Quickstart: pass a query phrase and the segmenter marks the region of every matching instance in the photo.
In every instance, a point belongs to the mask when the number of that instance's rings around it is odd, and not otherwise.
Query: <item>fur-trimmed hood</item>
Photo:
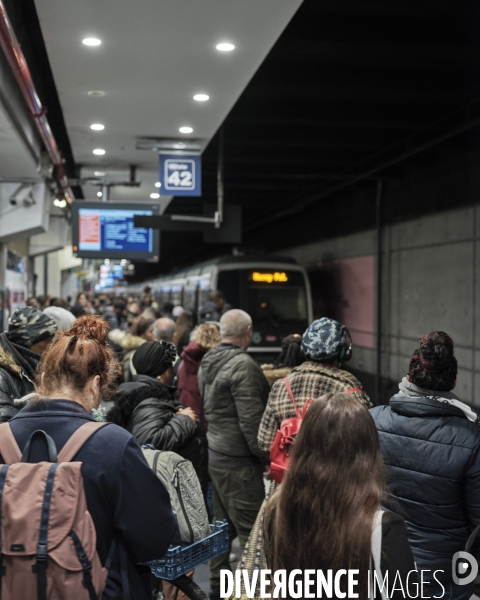
[[[120,341],[120,344],[124,350],[136,349],[146,342],[144,338],[137,336],[133,335],[130,333],[126,333]]]
[[[127,428],[136,407],[143,401],[151,398],[155,398],[159,404],[166,404],[171,411],[172,406],[179,409],[185,406],[178,402],[178,393],[176,388],[165,385],[147,376],[140,375],[134,377],[134,381],[130,383],[125,383],[120,386],[112,399],[114,404],[107,414],[107,421],[112,422],[122,427]]]
[[[10,353],[0,345],[0,367],[8,371],[14,375],[21,378],[23,376],[22,369],[16,362],[12,354]]]

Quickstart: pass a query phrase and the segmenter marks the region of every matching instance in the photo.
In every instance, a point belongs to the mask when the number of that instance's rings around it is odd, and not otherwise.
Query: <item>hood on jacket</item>
[[[124,428],[126,428],[137,405],[144,400],[150,398],[154,398],[161,402],[166,403],[170,406],[173,404],[181,406],[177,399],[178,394],[176,388],[164,384],[150,377],[142,375],[136,375],[133,382],[125,383],[121,384],[112,399],[114,404],[107,414],[107,421],[112,422]]]
[[[202,360],[201,367],[202,378],[206,384],[212,384],[218,374],[229,360],[238,354],[245,353],[244,350],[232,344],[221,344],[208,352]]]
[[[146,342],[144,338],[137,336],[130,334],[132,333],[127,333],[120,339],[120,344],[123,349],[136,349]]]
[[[33,381],[35,378],[36,370],[40,359],[40,355],[25,347],[19,345],[10,341],[5,332],[0,335],[0,350],[1,354],[0,363],[0,368],[3,368],[15,376],[22,378],[26,377]]]
[[[405,416],[418,417],[453,416],[464,417],[475,423],[480,423],[478,412],[459,400],[459,399],[453,392],[441,391],[437,391],[421,388],[410,382],[405,376],[399,385],[399,392],[390,399],[389,405],[394,412]]]
[[[0,345],[0,367],[19,377],[22,377],[22,370],[20,366],[16,363],[14,357],[8,352]]]
[[[193,363],[199,365],[203,358],[207,352],[207,349],[199,345],[194,340],[185,347],[181,355],[182,359]]]

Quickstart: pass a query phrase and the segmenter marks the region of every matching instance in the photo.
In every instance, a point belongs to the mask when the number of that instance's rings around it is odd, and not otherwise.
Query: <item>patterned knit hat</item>
[[[312,323],[305,332],[302,341],[301,346],[307,358],[314,361],[320,361],[324,359],[334,358],[338,353],[341,345],[345,343],[346,339],[346,334],[342,324],[335,320],[324,317]]]
[[[24,307],[15,310],[12,314],[8,322],[7,338],[12,342],[28,348],[37,343],[55,335],[57,330],[57,326],[54,320],[46,314],[32,307]]]

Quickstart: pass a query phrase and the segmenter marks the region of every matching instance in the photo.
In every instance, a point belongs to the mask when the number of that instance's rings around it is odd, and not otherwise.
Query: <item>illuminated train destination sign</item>
[[[260,272],[256,271],[252,273],[252,281],[259,283],[269,283],[267,284],[276,283],[284,283],[288,282],[288,275],[284,272]]]

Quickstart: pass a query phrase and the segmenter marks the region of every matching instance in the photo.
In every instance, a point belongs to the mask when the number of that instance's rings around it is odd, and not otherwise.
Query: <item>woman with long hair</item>
[[[119,600],[124,599],[124,578],[128,580],[131,598],[138,600],[151,600],[149,568],[140,564],[163,556],[176,532],[177,527],[167,491],[147,464],[138,443],[130,433],[109,423],[96,431],[73,456],[74,462],[80,462],[87,506],[95,527],[97,552],[103,567],[112,551],[113,557],[102,599]],[[108,398],[114,391],[118,365],[107,341],[108,324],[98,316],[85,316],[76,320],[69,331],[59,331],[43,355],[37,373],[37,396],[10,420],[9,424],[19,449],[23,451],[33,432],[40,430],[50,436],[59,452],[80,427],[93,421],[92,410],[98,408],[102,399]],[[31,447],[30,462],[50,461],[47,444],[36,440]],[[126,552],[127,558],[121,569],[122,546]],[[23,502],[29,503],[26,495]]]
[[[358,586],[355,590],[361,599],[368,599],[368,577],[372,548],[372,534],[377,513],[381,507],[384,491],[384,475],[378,435],[373,421],[367,409],[349,394],[329,393],[314,402],[308,410],[297,437],[289,468],[280,487],[267,506],[264,523],[264,547],[268,568],[274,570],[285,569],[287,574],[296,569],[332,570],[333,575],[341,569],[359,569]],[[394,513],[384,512],[382,518],[382,554],[381,565],[375,565],[385,574],[388,570],[390,585],[398,571],[404,590],[415,581],[413,572],[407,584],[408,573],[416,570],[403,519]],[[347,589],[347,577],[341,580],[343,591]],[[388,595],[395,598],[398,592]],[[400,590],[398,597],[404,598]]]

